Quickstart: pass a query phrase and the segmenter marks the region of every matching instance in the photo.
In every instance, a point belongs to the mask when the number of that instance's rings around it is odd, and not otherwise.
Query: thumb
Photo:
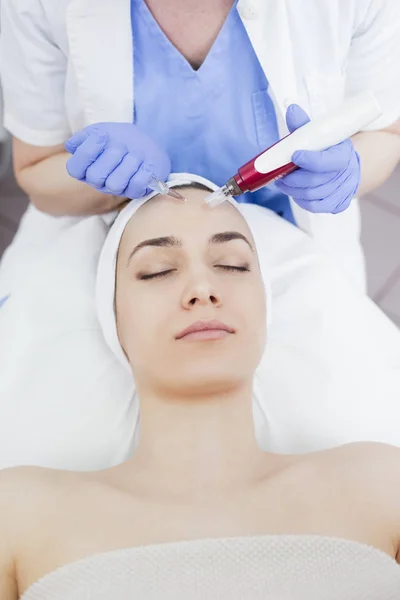
[[[91,127],[87,127],[77,132],[70,137],[65,144],[65,148],[69,153],[74,154],[77,149],[91,134],[96,131]]]
[[[306,112],[297,104],[291,104],[288,108],[286,114],[286,122],[288,128],[291,134],[296,130],[310,121],[310,119]]]

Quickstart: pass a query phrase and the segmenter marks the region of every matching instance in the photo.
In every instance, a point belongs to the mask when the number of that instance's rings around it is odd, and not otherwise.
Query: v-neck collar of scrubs
[[[224,61],[221,59],[228,50],[230,41],[229,36],[231,33],[230,22],[234,17],[234,13],[237,9],[237,0],[234,0],[233,4],[213,44],[199,68],[195,69],[185,57],[169,39],[157,22],[144,0],[132,0],[132,5],[135,10],[135,15],[141,18],[148,32],[152,37],[155,44],[160,46],[160,51],[164,52],[170,60],[164,61],[164,65],[171,76],[178,76],[187,80],[199,81],[200,84],[203,80],[207,81],[207,86],[216,93],[225,85],[224,67]]]
[[[155,20],[144,0],[132,0],[132,28],[134,56],[134,122],[145,131],[168,153],[174,171],[191,172],[201,175],[221,186],[242,165],[278,140],[278,132],[274,107],[268,92],[268,82],[256,56],[237,10],[237,2],[235,1],[215,41],[201,66],[196,71],[168,38]],[[291,220],[288,198],[271,186],[250,194],[242,195],[239,200],[262,204]]]

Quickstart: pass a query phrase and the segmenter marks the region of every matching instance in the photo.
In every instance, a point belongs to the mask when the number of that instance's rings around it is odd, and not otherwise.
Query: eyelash
[[[162,278],[175,271],[175,269],[167,269],[169,270],[162,271],[158,273],[150,274],[144,274],[139,276],[139,279],[147,281],[153,279]],[[221,269],[221,270],[235,272],[248,272],[250,271],[249,267],[245,266],[218,265],[214,266]]]
[[[250,268],[246,266],[241,266],[221,265],[215,265],[215,267],[217,267],[223,270],[228,271],[245,272],[249,272],[250,270]]]
[[[170,269],[158,273],[152,274],[144,274],[139,276],[139,279],[142,280],[148,280],[165,277],[167,275],[175,270],[176,269]]]

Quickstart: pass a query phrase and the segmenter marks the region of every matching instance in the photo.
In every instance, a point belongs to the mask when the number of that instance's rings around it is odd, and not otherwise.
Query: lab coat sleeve
[[[383,116],[365,129],[374,130],[384,128],[396,121],[400,116],[400,69],[399,65],[400,49],[400,0],[366,0],[359,2],[360,9],[352,41],[346,69],[346,94],[351,95],[366,90],[370,90],[374,92],[384,112]]]
[[[65,104],[64,95],[67,61],[65,56],[53,40],[40,0],[1,0],[1,30],[0,53],[1,76],[4,100],[4,126],[16,137],[29,144],[40,146],[50,146],[62,143],[69,137],[70,133]]]

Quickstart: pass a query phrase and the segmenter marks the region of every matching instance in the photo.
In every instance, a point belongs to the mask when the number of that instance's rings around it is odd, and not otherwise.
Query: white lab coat
[[[2,0],[1,69],[5,101],[5,125],[13,135],[27,143],[40,146],[49,146],[63,143],[71,133],[91,123],[102,121],[128,122],[132,120],[134,102],[133,75],[133,43],[131,29],[131,0]],[[384,110],[384,116],[372,125],[370,129],[380,129],[393,123],[400,115],[400,0],[239,0],[238,9],[256,53],[270,85],[270,93],[274,101],[281,137],[287,133],[284,116],[287,105],[295,101],[314,117],[341,103],[344,96],[369,89],[374,91]],[[292,202],[292,208],[298,225],[312,236],[351,276],[354,282],[364,287],[364,264],[359,240],[360,222],[358,202],[354,201],[350,209],[338,215],[317,215],[304,211]]]

